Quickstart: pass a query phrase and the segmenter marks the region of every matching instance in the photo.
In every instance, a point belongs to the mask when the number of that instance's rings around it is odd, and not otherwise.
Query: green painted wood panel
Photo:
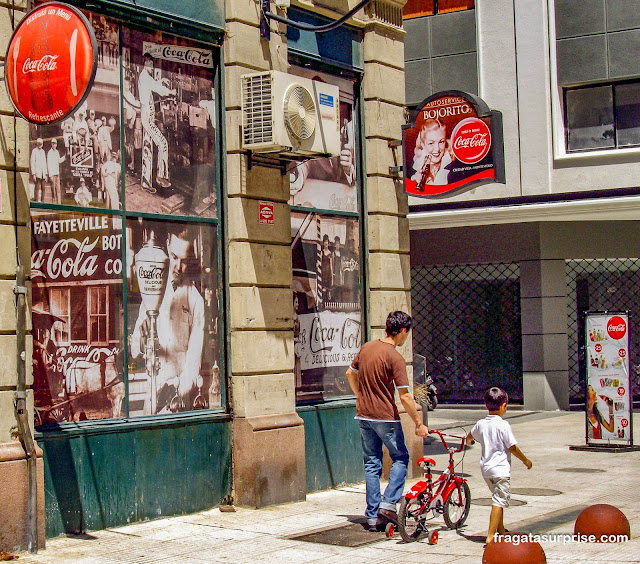
[[[38,441],[44,451],[45,473],[45,505],[46,533],[48,537],[101,529],[164,516],[191,513],[213,507],[231,492],[231,423],[227,420],[218,419],[193,423],[182,422],[170,425],[124,428],[118,430],[96,429],[76,430],[72,433],[57,432],[40,435]]]
[[[364,472],[359,430],[355,417],[355,406],[353,401],[348,403],[330,404],[298,408],[298,413],[305,423],[306,477],[307,491],[319,491],[350,483],[364,482]]]

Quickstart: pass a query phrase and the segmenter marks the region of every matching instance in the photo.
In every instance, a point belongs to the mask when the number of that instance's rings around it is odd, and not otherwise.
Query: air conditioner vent
[[[273,142],[273,106],[272,77],[268,74],[256,74],[243,81],[243,89],[244,127],[243,140],[245,145],[268,143]]]
[[[315,130],[317,117],[315,104],[311,93],[305,88],[298,84],[293,84],[286,90],[284,101],[284,115],[285,123],[290,132],[298,139],[303,140],[310,138],[313,134]]]

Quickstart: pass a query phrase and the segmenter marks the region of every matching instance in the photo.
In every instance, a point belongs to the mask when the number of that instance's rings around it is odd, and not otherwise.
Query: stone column
[[[390,171],[390,167],[402,164],[401,127],[405,122],[404,51],[404,35],[401,10],[405,2],[386,2],[376,1],[369,5],[367,12],[369,19],[365,26],[364,49],[364,79],[363,83],[365,144],[365,188],[367,209],[366,226],[368,252],[366,266],[368,281],[368,316],[372,338],[385,337],[385,324],[388,313],[397,310],[411,313],[411,282],[410,275],[408,205],[401,174]],[[422,440],[413,434],[414,424],[403,412],[402,417],[408,446],[413,460],[422,455]],[[411,338],[399,351],[408,363],[412,362]],[[408,371],[411,379],[412,373],[410,365]]]
[[[0,249],[0,390],[0,524],[0,551],[13,552],[28,549],[28,523],[27,512],[29,492],[27,458],[18,433],[14,406],[17,384],[18,350],[17,332],[30,330],[30,306],[25,304],[26,327],[17,327],[16,300],[15,290],[16,284],[17,253],[28,277],[31,256],[30,247],[28,188],[28,169],[29,163],[28,126],[24,120],[14,118],[13,109],[3,84],[0,97],[0,137],[3,141],[0,151]],[[27,2],[18,0],[15,11],[7,7],[0,7],[0,51],[5,54],[14,27],[24,15]],[[38,546],[42,548],[45,544],[44,513],[44,477],[42,459],[42,451],[38,448],[37,473],[37,518],[38,530],[34,537]],[[31,366],[32,350],[31,336],[27,334],[25,355],[28,418],[33,435],[33,394],[30,388],[33,382]]]
[[[523,396],[525,409],[541,410],[569,409],[568,374],[568,360],[565,259],[535,259],[520,262],[521,312],[523,368]]]
[[[240,505],[257,507],[305,499],[306,492],[305,450],[303,421],[295,411],[293,331],[292,275],[290,239],[289,179],[278,170],[255,165],[249,171],[247,157],[241,150],[241,74],[272,69],[286,71],[286,43],[283,28],[273,22],[270,42],[260,40],[259,21],[260,3],[252,0],[226,0],[225,78],[227,198],[226,202],[230,327],[230,346],[231,356],[229,398],[233,416],[234,501]],[[261,199],[274,203],[274,225],[259,225],[258,208]]]

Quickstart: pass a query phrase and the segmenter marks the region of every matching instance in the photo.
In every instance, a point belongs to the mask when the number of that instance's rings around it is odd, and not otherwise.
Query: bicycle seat
[[[421,457],[421,458],[417,460],[417,465],[422,466],[420,465],[431,466],[435,466],[436,462],[432,459],[431,458]]]

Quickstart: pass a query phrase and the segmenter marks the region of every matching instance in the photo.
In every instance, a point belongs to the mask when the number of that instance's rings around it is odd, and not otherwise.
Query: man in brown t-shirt
[[[394,396],[396,388],[401,402],[415,424],[415,434],[424,438],[428,433],[409,390],[409,385],[404,358],[396,351],[396,347],[404,344],[411,328],[412,318],[401,310],[389,314],[386,321],[386,338],[368,342],[361,348],[346,374],[350,385],[356,397],[356,418],[359,423],[364,458],[367,506],[365,513],[369,529],[375,530],[379,516],[397,521],[396,505],[403,493],[409,457]],[[388,449],[392,462],[388,483],[383,496],[381,496],[379,479],[382,471],[383,444]]]

